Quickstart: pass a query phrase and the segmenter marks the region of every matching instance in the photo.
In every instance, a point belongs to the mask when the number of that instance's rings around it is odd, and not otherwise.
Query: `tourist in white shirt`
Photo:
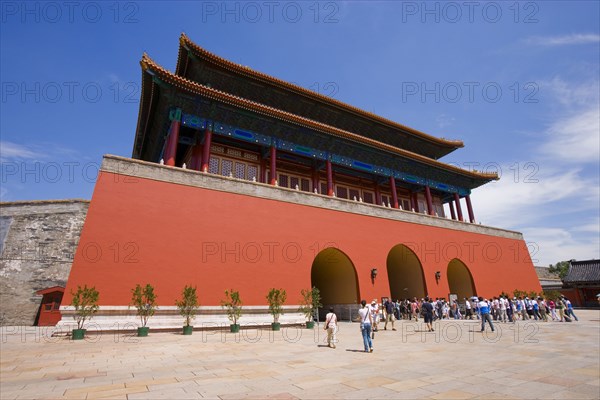
[[[378,332],[378,324],[380,319],[379,312],[380,309],[376,299],[374,299],[371,304],[370,308],[372,316],[372,326],[373,330],[372,331],[374,337],[374,332]]]
[[[335,349],[336,347],[335,343],[337,342],[336,335],[338,327],[337,326],[337,317],[334,311],[333,307],[330,307],[329,312],[326,316],[324,329],[327,331],[327,339],[328,347]]]
[[[471,304],[467,298],[462,299],[465,301],[465,310],[466,316],[465,314],[465,319],[467,319],[467,318],[472,320],[473,318],[472,313],[472,309]]]
[[[357,312],[359,313],[360,327],[364,345],[365,352],[373,352],[373,347],[371,337],[372,320],[372,315],[370,307],[368,307],[365,300],[361,301],[362,308]]]
[[[499,300],[498,298],[499,315],[498,319],[505,323],[506,323],[508,318],[506,310],[508,302],[503,296],[500,296]]]

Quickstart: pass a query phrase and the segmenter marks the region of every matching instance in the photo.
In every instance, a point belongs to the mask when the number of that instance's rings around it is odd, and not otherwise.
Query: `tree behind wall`
[[[550,264],[549,268],[549,272],[552,273],[558,273],[559,276],[561,280],[564,279],[567,274],[568,274],[570,263],[569,261],[562,261],[560,262],[559,262],[554,265]]]

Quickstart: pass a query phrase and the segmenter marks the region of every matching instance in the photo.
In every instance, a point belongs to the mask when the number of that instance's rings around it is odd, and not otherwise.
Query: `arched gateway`
[[[359,295],[357,275],[355,268],[350,258],[341,251],[335,248],[326,248],[317,254],[313,262],[311,272],[311,284],[319,289],[321,294],[321,302],[326,308],[335,304],[336,312],[341,312],[343,308],[353,308],[359,301]]]
[[[400,244],[393,247],[390,251],[387,258],[387,269],[389,281],[391,298],[395,300],[416,297],[420,299],[426,296],[427,291],[422,266],[417,256],[413,251],[403,244]]]
[[[467,266],[458,258],[454,258],[449,262],[447,270],[447,276],[450,293],[457,295],[459,300],[476,295],[475,285],[471,274]]]

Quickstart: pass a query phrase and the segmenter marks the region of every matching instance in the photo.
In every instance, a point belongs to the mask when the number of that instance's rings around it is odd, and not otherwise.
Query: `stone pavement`
[[[106,398],[129,399],[336,399],[408,399],[416,398],[439,399],[535,399],[600,399],[600,311],[576,310],[580,323],[538,323],[496,324],[497,332],[481,334],[477,321],[443,321],[435,324],[436,332],[426,333],[422,323],[396,322],[397,331],[381,330],[376,334],[373,353],[364,353],[358,323],[341,323],[336,350],[326,348],[324,331],[288,328],[278,332],[252,329],[237,335],[212,331],[195,331],[192,336],[163,332],[140,338],[127,334],[106,333],[75,342],[63,337],[46,337],[50,329],[27,327],[2,327],[0,355],[0,399],[87,399]]]

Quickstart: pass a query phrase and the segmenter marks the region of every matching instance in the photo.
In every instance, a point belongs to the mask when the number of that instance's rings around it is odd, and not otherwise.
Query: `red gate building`
[[[297,311],[302,288],[319,287],[325,305],[333,305],[345,318],[361,299],[435,297],[483,295],[490,296],[519,289],[540,291],[540,285],[521,233],[477,224],[470,196],[471,190],[499,178],[494,174],[463,170],[438,160],[464,145],[460,141],[443,140],[213,55],[182,34],[175,73],[169,72],[144,55],[142,61],[142,93],[132,158],[104,156],[61,308],[69,315],[70,290],[78,285],[96,286],[100,293],[100,313],[95,320],[99,327],[120,323],[137,324],[129,306],[131,290],[137,283],[154,285],[160,306],[155,326],[182,326],[173,306],[185,285],[197,285],[201,307],[201,322],[226,322],[220,306],[225,288],[238,290],[245,305],[242,323],[260,323],[271,320],[266,313],[266,295],[270,288],[284,288],[288,294],[288,309],[281,322],[300,322],[303,318]]]

